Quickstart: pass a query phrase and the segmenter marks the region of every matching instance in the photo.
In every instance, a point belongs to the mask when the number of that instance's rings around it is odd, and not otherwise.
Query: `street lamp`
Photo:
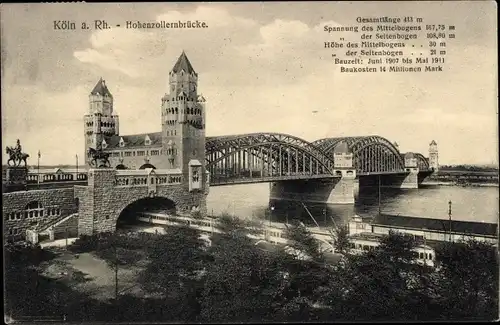
[[[451,199],[448,203],[449,207],[448,216],[449,214],[449,239],[451,243],[452,241],[452,202]]]
[[[270,207],[269,220],[269,224],[271,227],[271,223],[272,211],[274,211],[275,207],[273,206]]]

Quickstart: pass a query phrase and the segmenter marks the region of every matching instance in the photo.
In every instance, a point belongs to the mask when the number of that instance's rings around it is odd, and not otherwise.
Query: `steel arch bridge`
[[[412,153],[414,154],[416,159],[417,159],[417,165],[420,171],[426,171],[431,169],[429,162],[430,161],[426,158],[420,153]]]
[[[212,137],[206,137],[206,167],[210,174],[210,181],[211,185],[266,182],[280,180],[323,178],[335,178],[333,169],[334,165],[333,156],[329,155],[309,142],[291,135],[276,133],[254,133],[248,134]]]
[[[405,161],[404,157],[394,145],[388,140],[382,137],[374,135],[374,136],[345,137],[333,138],[327,138],[314,141],[313,144],[322,150],[328,155],[333,156],[336,148],[343,144],[347,145],[348,151],[353,154],[353,165],[358,175],[381,174],[386,174],[405,173]]]

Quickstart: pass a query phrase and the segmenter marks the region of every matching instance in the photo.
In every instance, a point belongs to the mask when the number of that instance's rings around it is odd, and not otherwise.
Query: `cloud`
[[[115,111],[120,117],[120,133],[126,134],[160,131],[160,98],[167,90],[168,74],[180,53],[185,50],[199,76],[199,89],[207,99],[207,136],[259,132],[278,132],[292,134],[311,141],[325,137],[378,134],[407,147],[408,151],[426,151],[428,142],[433,138],[442,146],[451,148],[457,143],[466,143],[472,136],[488,144],[495,126],[489,122],[496,100],[491,90],[496,78],[493,50],[483,47],[474,47],[465,51],[450,47],[454,54],[446,57],[446,71],[438,74],[422,73],[353,74],[340,73],[331,56],[333,50],[324,48],[324,42],[333,40],[338,36],[324,31],[324,26],[342,26],[338,22],[331,20],[319,22],[281,15],[265,21],[260,16],[236,15],[227,10],[204,4],[190,9],[161,12],[145,17],[126,18],[144,22],[164,20],[168,22],[203,20],[210,26],[204,29],[128,29],[124,27],[92,32],[72,50],[72,59],[62,59],[56,70],[60,73],[79,73],[59,77],[65,82],[78,84],[67,91],[48,90],[38,78],[28,88],[2,83],[2,92],[8,94],[2,102],[5,141],[11,142],[27,133],[37,135],[35,140],[25,140],[27,148],[36,152],[38,146],[45,146],[43,152],[53,152],[55,159],[72,159],[51,140],[41,144],[37,139],[54,137],[74,140],[77,150],[83,151],[83,127],[82,116],[88,108],[88,93],[100,76],[105,78],[115,100]],[[40,64],[30,69],[31,75],[47,75],[45,64]],[[470,155],[451,151],[447,155],[469,159]],[[16,78],[20,74],[14,66],[8,72]],[[484,59],[478,61],[476,53],[483,53]],[[477,150],[466,144],[469,152]]]

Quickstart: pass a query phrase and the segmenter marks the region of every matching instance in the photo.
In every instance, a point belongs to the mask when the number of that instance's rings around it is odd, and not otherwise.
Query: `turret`
[[[92,148],[96,149],[100,147],[104,139],[113,135],[119,135],[119,120],[117,115],[113,115],[113,97],[106,84],[107,83],[101,77],[89,95],[89,108],[88,112],[84,117],[85,142],[86,164],[88,161],[88,148]]]
[[[185,53],[183,51],[172,69],[169,73],[169,92],[162,97],[162,139],[165,165],[158,168],[179,168],[188,177],[195,175],[201,175],[205,165],[205,99],[197,93],[198,74],[195,71]],[[192,176],[195,178],[199,176]]]
[[[439,157],[437,144],[433,139],[429,145],[429,163],[430,167],[434,169],[434,171],[438,171],[439,169]]]

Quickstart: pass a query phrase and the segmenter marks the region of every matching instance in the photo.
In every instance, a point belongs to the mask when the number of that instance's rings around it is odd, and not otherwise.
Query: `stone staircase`
[[[33,228],[29,230],[28,229],[30,241],[34,243],[42,242],[46,243],[55,241],[59,239],[65,238],[78,237],[78,213],[73,213],[73,214],[61,217],[56,218],[38,225]]]
[[[33,229],[37,231],[38,232],[42,232],[46,230],[50,227],[72,216],[73,215],[68,215],[70,216],[59,216],[46,220],[43,221],[34,226]]]

